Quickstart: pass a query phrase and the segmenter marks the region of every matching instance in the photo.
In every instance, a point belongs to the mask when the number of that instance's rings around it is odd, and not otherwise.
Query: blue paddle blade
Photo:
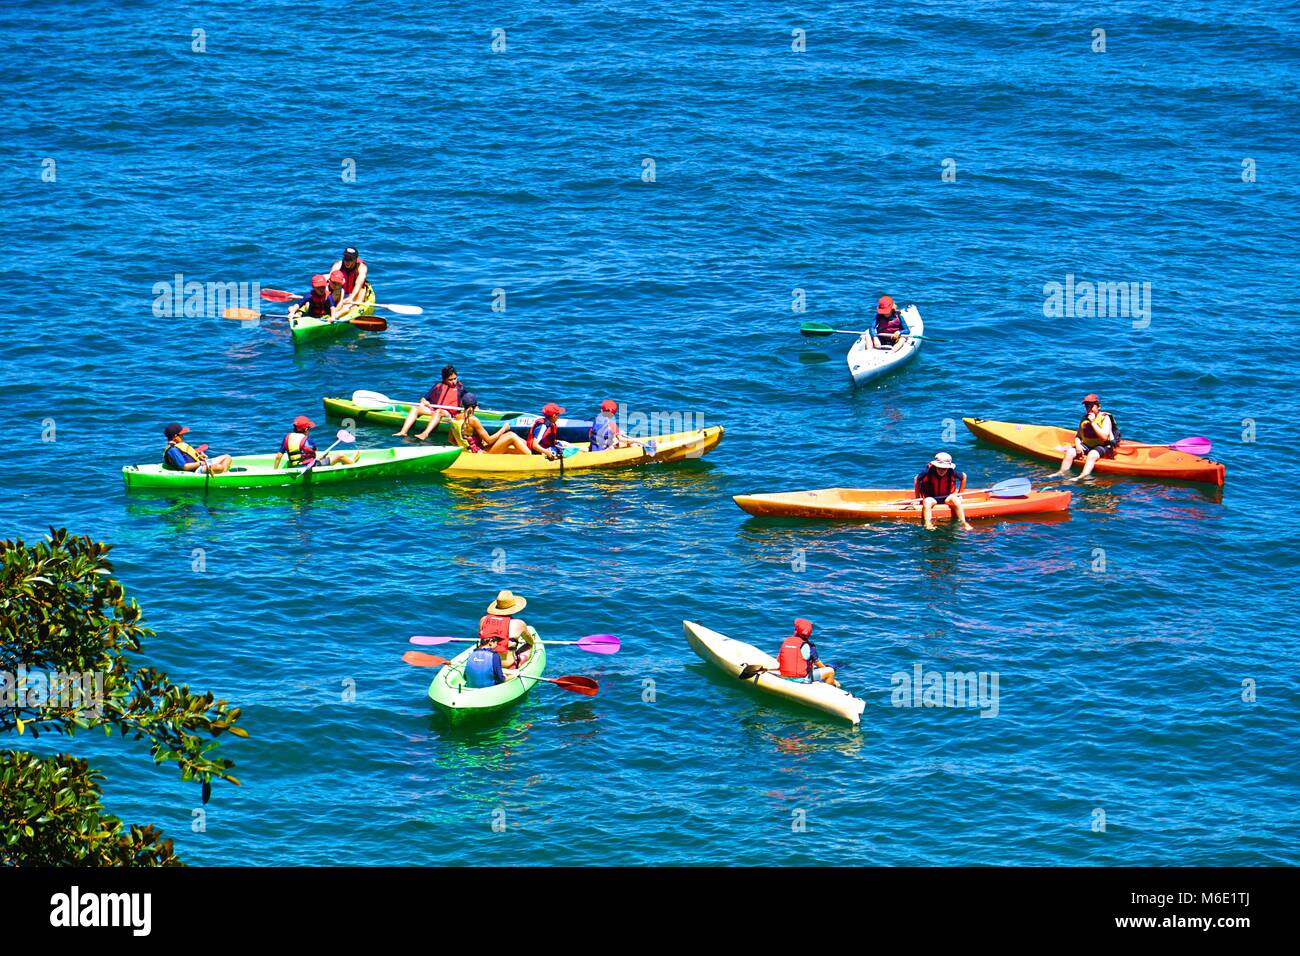
[[[651,440],[645,443],[645,449],[647,454],[651,457],[657,456],[657,444],[655,441]]]
[[[992,486],[989,493],[991,497],[1027,497],[1032,489],[1032,483],[1028,478],[1020,477],[1002,481]]]

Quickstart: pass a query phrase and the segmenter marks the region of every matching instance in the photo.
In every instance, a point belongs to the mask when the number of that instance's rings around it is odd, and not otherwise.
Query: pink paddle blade
[[[451,637],[441,636],[415,635],[409,638],[409,642],[417,645],[430,646],[443,644],[451,642],[457,639]]]
[[[607,655],[616,653],[620,650],[621,644],[620,640],[617,636],[610,634],[598,634],[584,637],[577,642],[577,646],[588,652]]]
[[[285,302],[296,301],[300,296],[286,291],[273,289],[260,289],[260,296],[264,299],[274,302]]]
[[[1196,436],[1181,440],[1168,447],[1195,456],[1205,456],[1212,450],[1212,442],[1204,437]]]

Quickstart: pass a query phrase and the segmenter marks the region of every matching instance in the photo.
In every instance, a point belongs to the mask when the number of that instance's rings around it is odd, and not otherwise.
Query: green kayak
[[[480,715],[492,714],[512,704],[524,696],[538,681],[530,678],[542,677],[546,664],[546,650],[541,641],[530,641],[528,648],[522,652],[522,663],[518,670],[518,676],[510,677],[503,683],[492,687],[471,689],[464,686],[463,668],[474,647],[467,649],[438,671],[429,688],[428,695],[438,710],[454,721]]]
[[[327,417],[337,420],[352,419],[358,423],[362,422],[400,428],[411,408],[411,403],[395,402],[382,408],[363,407],[348,399],[325,397],[323,401]],[[522,413],[478,409],[475,414],[485,426],[521,417]],[[416,433],[428,425],[429,416],[421,415],[411,430]],[[435,430],[436,434],[446,436],[449,429],[449,420],[443,418]]]
[[[391,479],[434,474],[443,470],[459,456],[460,448],[434,447],[401,447],[359,451],[359,460],[352,464],[317,465],[309,470],[301,468],[273,468],[274,454],[234,456],[231,469],[223,474],[211,475],[167,469],[160,464],[129,465],[121,469],[127,490],[175,491],[186,490],[273,490],[296,491],[310,487],[376,479]]]
[[[323,319],[300,315],[288,319],[294,346],[328,340],[357,329],[351,324],[350,319],[373,314],[376,300],[374,287],[370,285],[364,304],[342,315],[336,320]]]

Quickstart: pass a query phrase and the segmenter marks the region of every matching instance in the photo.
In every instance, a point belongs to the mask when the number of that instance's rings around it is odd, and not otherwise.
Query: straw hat
[[[514,595],[510,590],[503,590],[498,593],[495,601],[487,606],[487,613],[491,615],[509,616],[523,610],[526,606],[526,601],[523,597]]]

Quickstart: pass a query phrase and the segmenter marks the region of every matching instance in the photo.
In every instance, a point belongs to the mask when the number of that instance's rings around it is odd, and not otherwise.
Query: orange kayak
[[[919,503],[900,503],[912,498],[912,489],[865,489],[829,488],[809,491],[734,496],[733,501],[751,515],[852,520],[894,519],[921,520],[923,516]],[[962,494],[968,520],[1068,511],[1072,493],[1068,491],[1031,491],[1027,496],[1010,498],[992,497],[987,491]],[[936,520],[948,520],[953,516],[947,505],[935,506],[933,514]]]
[[[1114,458],[1097,460],[1094,473],[1186,480],[1223,486],[1225,478],[1225,464],[1164,447],[1141,447],[1122,440]],[[1073,441],[1074,432],[1065,428],[970,418],[963,418],[964,423],[977,438],[1023,452],[1033,456],[1059,462],[1061,454],[1056,448]],[[1082,459],[1076,459],[1077,464],[1082,464]]]

